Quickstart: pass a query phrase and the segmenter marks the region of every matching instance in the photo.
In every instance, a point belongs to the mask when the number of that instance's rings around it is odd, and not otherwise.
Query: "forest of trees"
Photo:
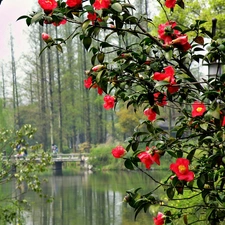
[[[84,87],[84,80],[88,78],[84,71],[90,68],[91,54],[84,49],[79,36],[73,35],[74,30],[72,22],[67,24],[58,26],[39,26],[32,25],[29,40],[30,52],[21,59],[20,62],[15,61],[13,37],[11,36],[10,44],[11,52],[11,62],[6,66],[0,63],[1,87],[1,92],[0,121],[1,127],[8,128],[19,128],[25,124],[31,124],[37,128],[36,142],[43,144],[45,151],[50,150],[50,146],[54,143],[58,145],[60,152],[77,152],[84,149],[79,149],[78,145],[85,142],[87,147],[86,151],[90,151],[90,145],[104,143],[108,141],[116,140],[123,141],[132,133],[135,127],[136,121],[143,117],[143,112],[134,113],[132,109],[124,110],[124,106],[116,105],[117,112],[116,116],[112,110],[104,110],[103,106],[103,98],[94,88],[90,91]],[[207,12],[212,8],[216,9],[215,4],[221,5],[219,0],[209,4],[209,8],[201,8],[202,1],[198,0],[190,3],[186,2],[186,10],[188,10],[196,15],[205,15],[206,19],[210,19],[216,12],[209,15]],[[53,38],[70,37],[74,37],[68,39],[66,45],[62,44],[63,48],[54,49],[46,49],[40,54],[41,50],[47,46],[40,36],[44,32],[50,34]],[[152,6],[147,0],[143,1],[136,1],[136,13],[151,16],[155,15],[148,15]],[[126,40],[114,40],[117,41],[124,41],[132,43],[132,38],[127,36]],[[218,27],[219,32],[223,29],[219,18]],[[18,68],[23,71],[22,76],[17,73]],[[163,19],[160,15],[159,22]],[[7,75],[9,70],[12,75]],[[7,85],[12,87],[7,90]],[[173,17],[177,17],[174,12]],[[157,29],[151,27],[148,29]],[[179,10],[175,11],[179,14]]]

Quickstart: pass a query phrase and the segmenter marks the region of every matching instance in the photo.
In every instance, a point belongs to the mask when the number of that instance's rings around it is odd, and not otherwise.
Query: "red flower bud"
[[[50,35],[46,33],[42,33],[42,39],[47,43],[51,42],[52,40],[51,36]]]
[[[92,71],[97,72],[106,67],[103,65],[97,65],[93,67],[92,70]]]

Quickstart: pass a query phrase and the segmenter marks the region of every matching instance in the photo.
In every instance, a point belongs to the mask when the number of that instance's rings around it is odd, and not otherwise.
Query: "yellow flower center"
[[[165,78],[164,81],[170,82],[170,77],[169,76]]]
[[[52,5],[52,1],[48,0],[45,0],[45,3],[48,3]]]
[[[185,166],[184,165],[180,165],[179,164],[178,169],[181,174],[184,174],[186,171],[187,170]]]
[[[197,107],[196,111],[199,112],[201,112],[203,108],[201,107]]]

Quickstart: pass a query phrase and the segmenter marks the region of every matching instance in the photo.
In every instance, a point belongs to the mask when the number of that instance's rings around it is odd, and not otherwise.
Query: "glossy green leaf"
[[[57,44],[56,47],[57,50],[62,53],[63,51],[62,46],[59,44]]]
[[[200,124],[200,126],[203,130],[207,131],[208,127],[208,123],[202,123],[204,124]]]
[[[139,143],[138,142],[134,142],[133,144],[132,142],[132,150],[135,151],[136,151],[139,145]]]
[[[197,180],[197,184],[200,189],[203,189],[205,184],[206,179],[204,174],[201,174],[199,178]]]
[[[124,166],[128,169],[130,170],[134,170],[134,167],[130,159],[126,159],[124,162]]]
[[[175,192],[175,191],[173,187],[171,187],[167,189],[166,192],[169,199],[173,199]]]
[[[103,63],[105,56],[106,55],[102,52],[101,52],[97,54],[97,58],[99,62],[99,63]]]
[[[122,11],[122,5],[119,3],[117,2],[111,5],[111,7],[112,9],[119,13],[123,12]]]
[[[84,37],[83,40],[83,44],[86,50],[88,50],[92,42],[92,41],[91,37]]]
[[[36,14],[32,17],[31,22],[31,24],[35,23],[42,19],[43,18],[43,14],[44,13],[40,12]]]

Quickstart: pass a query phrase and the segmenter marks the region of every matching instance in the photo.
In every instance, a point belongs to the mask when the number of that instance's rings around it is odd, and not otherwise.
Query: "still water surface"
[[[54,197],[54,201],[51,203],[46,203],[46,200],[40,198],[32,193],[27,193],[25,197],[31,204],[31,210],[26,213],[25,224],[28,225],[146,225],[152,225],[153,223],[151,212],[144,213],[144,212],[139,215],[136,221],[134,221],[134,216],[133,209],[128,205],[122,202],[127,190],[134,188],[142,187],[143,193],[149,192],[156,184],[143,174],[139,172],[98,172],[94,173],[86,171],[81,171],[77,173],[65,173],[60,176],[47,176],[48,182],[43,185],[43,188],[45,193]],[[156,171],[151,171],[151,175],[159,178],[162,172]]]

